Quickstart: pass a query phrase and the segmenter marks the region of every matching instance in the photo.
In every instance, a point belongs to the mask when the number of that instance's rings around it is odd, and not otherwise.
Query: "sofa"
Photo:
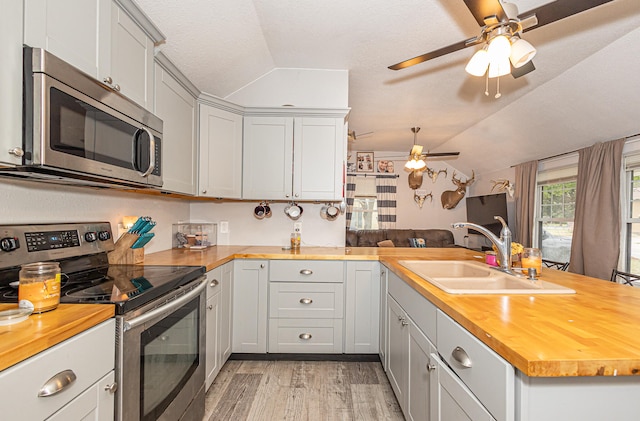
[[[388,240],[392,242],[394,247],[412,247],[410,239],[424,239],[425,247],[456,247],[453,234],[451,231],[443,229],[383,229],[381,230],[347,230],[345,245],[348,247],[377,247],[382,241]],[[388,241],[385,244],[391,245]]]

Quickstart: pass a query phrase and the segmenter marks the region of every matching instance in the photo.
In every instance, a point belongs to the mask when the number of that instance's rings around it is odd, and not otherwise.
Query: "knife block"
[[[138,236],[133,234],[125,233],[116,241],[114,250],[108,253],[108,258],[109,264],[138,264],[144,262],[144,248],[131,249],[132,246],[138,238]]]

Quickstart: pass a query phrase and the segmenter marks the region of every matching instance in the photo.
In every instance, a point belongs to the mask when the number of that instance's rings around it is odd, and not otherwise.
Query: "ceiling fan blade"
[[[480,26],[485,26],[485,18],[492,16],[495,16],[498,22],[505,20],[509,20],[499,0],[464,0],[464,2],[469,9]]]
[[[399,70],[448,54],[482,42],[482,39],[478,39],[475,37],[467,40],[456,43],[407,60],[401,62],[388,67],[390,70]]]
[[[429,157],[438,157],[455,156],[459,156],[460,152],[435,152],[431,153],[425,153],[424,156]]]
[[[526,32],[568,17],[612,1],[613,0],[557,0],[534,9],[522,14],[523,18],[519,19],[525,19],[534,14],[535,14],[538,20],[538,25],[524,29],[523,32]]]
[[[535,65],[534,67],[533,61],[529,61],[529,62],[522,66],[518,68],[516,68],[512,66],[511,70],[511,74],[514,78],[518,78],[527,74],[535,70]]]

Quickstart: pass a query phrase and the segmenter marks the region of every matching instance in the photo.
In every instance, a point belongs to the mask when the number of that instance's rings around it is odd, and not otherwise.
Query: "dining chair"
[[[640,275],[624,272],[620,271],[616,269],[613,269],[610,281],[614,282],[632,286],[640,287]]]
[[[542,263],[543,263],[545,267],[555,269],[562,271],[566,271],[569,265],[569,262],[560,262],[546,259],[542,259]]]

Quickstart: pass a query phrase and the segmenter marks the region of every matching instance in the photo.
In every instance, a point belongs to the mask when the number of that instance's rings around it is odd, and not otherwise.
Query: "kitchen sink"
[[[416,260],[401,260],[400,264],[425,280],[446,292],[452,294],[574,294],[575,290],[540,279],[533,281],[522,275],[511,275],[499,271],[479,262],[469,261],[438,261]]]

